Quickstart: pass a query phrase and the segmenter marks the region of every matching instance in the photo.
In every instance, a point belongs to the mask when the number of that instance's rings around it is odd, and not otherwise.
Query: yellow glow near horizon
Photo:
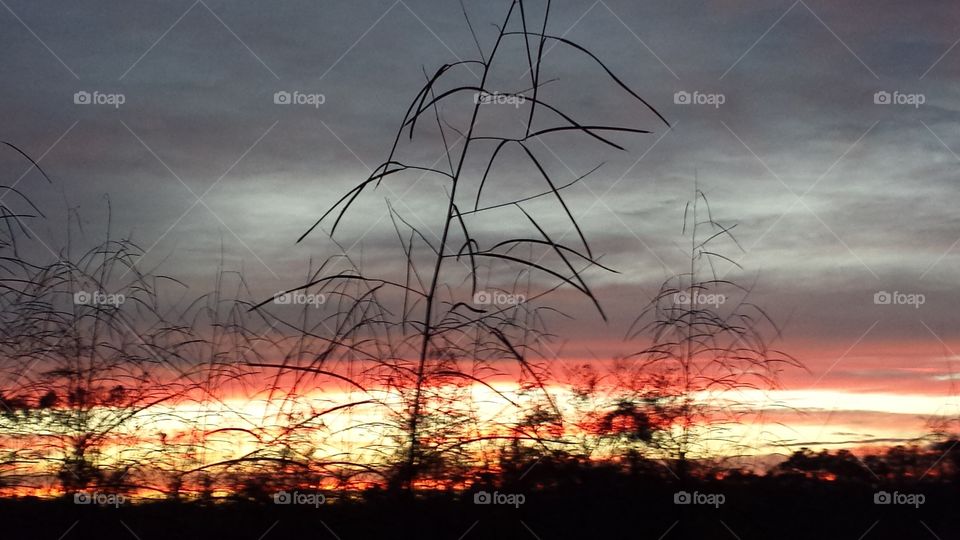
[[[857,393],[823,389],[809,390],[741,391],[710,397],[726,399],[733,409],[747,413],[743,422],[724,424],[717,440],[703,439],[696,457],[755,457],[760,470],[770,464],[764,456],[789,454],[804,446],[816,449],[858,448],[909,441],[930,433],[924,418],[957,415],[958,400],[922,394]],[[139,442],[133,445],[115,445],[103,448],[99,457],[104,463],[122,456],[135,459],[152,451],[165,451],[156,436],[160,432],[180,445],[197,444],[198,453],[190,464],[177,466],[191,468],[243,457],[257,451],[277,451],[270,447],[271,438],[279,434],[291,418],[301,421],[316,413],[347,403],[373,399],[394,404],[398,397],[385,391],[352,392],[317,389],[310,393],[298,395],[295,400],[231,397],[220,402],[158,407],[150,410],[142,428],[120,435]],[[323,429],[309,430],[294,443],[306,452],[315,449],[319,456],[348,456],[350,461],[374,463],[385,457],[374,448],[383,441],[386,429],[355,427],[388,422],[381,404],[365,404],[321,416]],[[536,396],[526,395],[516,383],[496,383],[492,389],[477,383],[468,388],[478,425],[490,433],[505,433],[529,408]],[[568,388],[557,386],[547,389],[565,417],[573,418],[572,395]],[[576,436],[576,429],[566,424],[567,435]],[[520,407],[512,405],[497,392],[515,401]],[[487,446],[481,443],[477,451],[482,453]],[[311,459],[307,453],[298,458]]]

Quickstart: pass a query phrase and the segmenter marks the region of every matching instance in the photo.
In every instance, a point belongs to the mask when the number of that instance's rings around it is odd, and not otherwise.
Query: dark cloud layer
[[[536,148],[552,171],[568,181],[603,161],[605,167],[568,192],[571,206],[606,262],[623,273],[593,276],[613,321],[603,326],[574,295],[559,296],[561,306],[593,321],[570,328],[569,339],[589,343],[616,340],[661,280],[683,267],[682,213],[695,175],[710,198],[716,217],[736,228],[745,253],[732,252],[746,269],[731,274],[756,283],[754,294],[787,324],[784,346],[822,351],[820,373],[855,343],[877,350],[881,336],[937,349],[956,342],[960,221],[956,216],[960,49],[954,49],[960,12],[951,2],[638,2],[554,2],[552,31],[589,46],[675,125],[671,131],[614,87],[587,58],[558,46],[548,52],[545,66],[554,82],[543,93],[576,116],[650,128],[651,135],[618,138],[630,151],[621,155],[559,136]],[[213,271],[223,241],[231,264],[242,265],[265,295],[296,282],[307,259],[330,256],[336,247],[320,234],[297,247],[293,242],[337,197],[383,159],[407,104],[429,71],[448,61],[477,54],[457,3],[417,0],[358,2],[77,2],[65,5],[9,0],[0,12],[3,84],[0,88],[0,137],[25,147],[56,180],[50,187],[32,172],[18,183],[52,218],[36,227],[51,247],[61,243],[65,205],[79,208],[90,235],[105,223],[105,193],[112,202],[114,229],[131,234],[173,273],[199,281]],[[384,200],[427,231],[437,228],[437,179],[407,177],[360,200],[357,219],[347,220],[338,239],[375,268],[396,269],[396,250]],[[489,203],[539,191],[517,155],[504,158]],[[466,2],[482,46],[486,48],[508,2]],[[873,305],[873,295],[881,290],[924,293],[928,301],[920,308]],[[74,92],[123,93],[121,107],[74,104]],[[273,104],[277,91],[324,94],[320,107]],[[676,92],[724,95],[720,106],[675,103]],[[434,145],[407,149],[428,164],[439,157],[436,133],[425,130],[421,140]],[[12,184],[26,167],[14,154],[0,155],[4,183]],[[876,92],[923,96],[923,105],[875,104]],[[522,50],[514,45],[501,56],[507,74],[523,74]],[[479,228],[492,237],[517,225],[501,219]],[[505,90],[523,90],[523,82],[504,75]],[[511,127],[492,111],[489,129]],[[552,226],[566,230],[554,209]]]

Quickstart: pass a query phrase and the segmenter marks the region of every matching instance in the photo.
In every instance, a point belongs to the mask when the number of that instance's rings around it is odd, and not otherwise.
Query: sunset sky
[[[828,443],[849,446],[904,441],[925,433],[925,416],[958,414],[955,367],[960,367],[960,212],[960,130],[960,10],[947,0],[916,3],[873,1],[634,2],[627,0],[554,1],[552,32],[587,46],[670,122],[671,128],[622,92],[588,58],[560,47],[547,49],[544,95],[565,104],[573,116],[649,129],[651,134],[616,138],[627,153],[553,138],[536,147],[556,176],[568,182],[603,162],[602,168],[566,191],[568,204],[603,262],[621,273],[586,273],[610,320],[604,322],[585,298],[561,289],[551,304],[576,318],[551,320],[551,329],[562,338],[550,346],[557,366],[594,362],[600,366],[641,346],[623,340],[629,326],[666,277],[685,270],[683,212],[696,178],[717,220],[733,229],[743,250],[724,243],[723,252],[744,267],[722,272],[745,285],[784,331],[776,346],[801,360],[809,371],[786,370],[781,391],[745,398],[758,409],[772,408],[760,422],[792,445]],[[114,3],[0,1],[1,138],[26,150],[54,180],[50,185],[12,150],[0,152],[1,185],[15,185],[49,217],[32,228],[38,240],[25,249],[51,261],[66,243],[66,217],[73,208],[84,222],[72,241],[90,246],[106,227],[108,195],[114,235],[129,235],[149,252],[142,261],[201,290],[212,286],[218,261],[243,273],[260,299],[301,284],[309,266],[341,252],[322,230],[294,243],[335,201],[385,159],[410,100],[438,65],[478,55],[457,1],[392,0],[261,3],[212,0]],[[385,201],[430,236],[440,233],[436,179],[412,177],[365,193],[334,239],[369,270],[383,274],[403,271]],[[483,203],[490,205],[543,191],[522,181],[529,169],[516,154],[501,162]],[[489,49],[508,2],[464,2],[481,45]],[[522,49],[516,46],[503,52],[516,70],[496,82],[511,90],[524,90]],[[482,226],[491,237],[526,224],[499,218]],[[423,147],[416,156],[430,164],[443,157],[437,148]],[[311,102],[276,104],[276,92],[298,95]],[[576,238],[557,215],[558,234]],[[896,303],[921,294],[922,305]],[[882,293],[901,293],[886,305]]]

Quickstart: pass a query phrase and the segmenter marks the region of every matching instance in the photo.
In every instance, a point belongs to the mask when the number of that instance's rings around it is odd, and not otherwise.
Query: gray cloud
[[[885,319],[883,334],[909,339],[933,339],[918,320],[947,329],[955,320],[958,223],[955,208],[959,151],[955,90],[960,70],[960,49],[940,58],[956,39],[955,11],[947,1],[905,6],[895,2],[799,3],[777,23],[792,2],[554,2],[553,31],[589,46],[676,125],[671,132],[608,81],[602,71],[577,52],[553,47],[545,58],[550,78],[542,97],[568,105],[572,116],[652,129],[655,134],[616,138],[630,150],[621,154],[559,135],[533,147],[556,177],[569,180],[604,161],[604,167],[567,193],[597,251],[622,274],[594,276],[613,316],[611,325],[580,324],[568,334],[584,341],[618,340],[634,312],[669,272],[683,269],[681,219],[696,173],[721,222],[737,223],[745,271],[732,274],[751,280],[759,272],[756,294],[791,325],[787,335],[801,348],[813,338],[848,346],[878,317]],[[456,2],[410,0],[403,2],[147,3],[81,2],[54,11],[41,4],[11,0],[10,7],[66,65],[68,69],[7,11],[0,11],[3,85],[0,89],[1,135],[39,157],[76,121],[77,125],[41,161],[56,183],[45,186],[34,172],[19,184],[51,217],[37,228],[51,246],[62,242],[64,201],[79,208],[91,232],[105,224],[104,194],[111,195],[114,229],[132,232],[156,261],[166,256],[173,271],[201,281],[220,257],[219,242],[268,294],[301,278],[307,258],[323,259],[337,251],[320,233],[298,247],[292,243],[341,194],[384,158],[405,108],[428,72],[445,62],[477,54]],[[384,199],[426,232],[437,228],[439,179],[407,176],[362,198],[337,238],[349,246],[369,229],[356,251],[374,271],[397,271],[396,246]],[[491,204],[539,192],[545,187],[516,152],[505,156],[484,200]],[[931,298],[922,310],[881,311],[869,301],[877,290],[919,291]],[[404,156],[428,165],[441,156],[436,127],[425,122],[416,142],[404,146]],[[507,3],[466,2],[485,48]],[[524,55],[515,44],[503,49],[504,75],[495,81],[508,90],[523,90]],[[124,93],[127,102],[119,108],[74,105],[72,95],[79,90]],[[324,94],[322,106],[276,106],[272,95],[279,90]],[[505,211],[476,229],[486,239],[526,225]],[[925,94],[921,108],[873,103],[875,91]],[[674,104],[677,91],[724,94],[722,107]],[[555,205],[546,200],[528,204],[559,234],[570,233]],[[523,129],[506,111],[492,110],[480,126],[486,130]],[[27,166],[15,155],[5,152],[0,158],[4,184],[14,182]],[[589,305],[566,293],[556,299],[568,311],[588,311]],[[452,124],[459,120],[453,100],[442,110]],[[480,174],[482,162],[468,162],[469,173]],[[192,205],[212,185],[202,204]]]

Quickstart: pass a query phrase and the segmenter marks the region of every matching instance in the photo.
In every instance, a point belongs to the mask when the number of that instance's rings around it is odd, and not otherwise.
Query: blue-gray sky
[[[569,203],[604,262],[620,270],[620,275],[589,274],[612,319],[604,325],[584,300],[561,294],[556,300],[582,322],[562,327],[571,356],[628,352],[618,341],[637,310],[667,275],[683,270],[682,213],[696,174],[718,220],[736,227],[745,253],[731,252],[747,270],[730,274],[755,284],[755,295],[785,327],[784,346],[811,365],[810,381],[882,391],[942,391],[933,378],[944,375],[957,344],[960,219],[956,210],[960,140],[957,128],[960,80],[960,9],[947,0],[918,3],[851,1],[648,2],[554,1],[550,29],[590,48],[673,124],[672,130],[623,93],[583,56],[562,47],[550,48],[545,57],[546,94],[576,116],[652,130],[650,135],[618,136],[625,154],[557,135],[535,149],[564,182],[602,162],[604,167],[567,192]],[[55,251],[62,245],[66,207],[78,208],[91,241],[105,225],[105,194],[112,200],[114,228],[149,249],[144,265],[166,259],[163,269],[201,287],[209,283],[223,243],[228,266],[242,268],[263,295],[295,285],[310,258],[321,260],[336,252],[320,231],[298,246],[293,243],[333,201],[386,157],[398,124],[425,75],[443,63],[478,55],[457,2],[416,0],[287,2],[72,2],[68,4],[3,0],[1,10],[0,138],[17,144],[36,157],[55,182],[48,186],[13,152],[0,154],[3,185],[16,184],[51,217],[35,224],[37,235]],[[371,269],[388,272],[399,267],[384,199],[429,235],[439,233],[436,178],[409,178],[365,195],[336,238]],[[492,204],[543,190],[516,156],[507,156],[486,199]],[[488,51],[508,2],[465,1],[482,48]],[[507,91],[523,90],[524,57],[516,43],[503,49],[503,74],[494,82]],[[874,305],[878,290],[925,294],[923,307]],[[319,106],[273,103],[277,91],[324,95]],[[441,156],[429,131],[408,153],[429,164]],[[123,94],[122,105],[75,104],[75,93]],[[521,226],[515,217],[477,226],[492,236]],[[722,95],[723,104],[684,104],[682,91],[697,96]],[[497,110],[485,127],[510,129],[511,116]],[[563,235],[561,214],[543,205],[541,215]]]

